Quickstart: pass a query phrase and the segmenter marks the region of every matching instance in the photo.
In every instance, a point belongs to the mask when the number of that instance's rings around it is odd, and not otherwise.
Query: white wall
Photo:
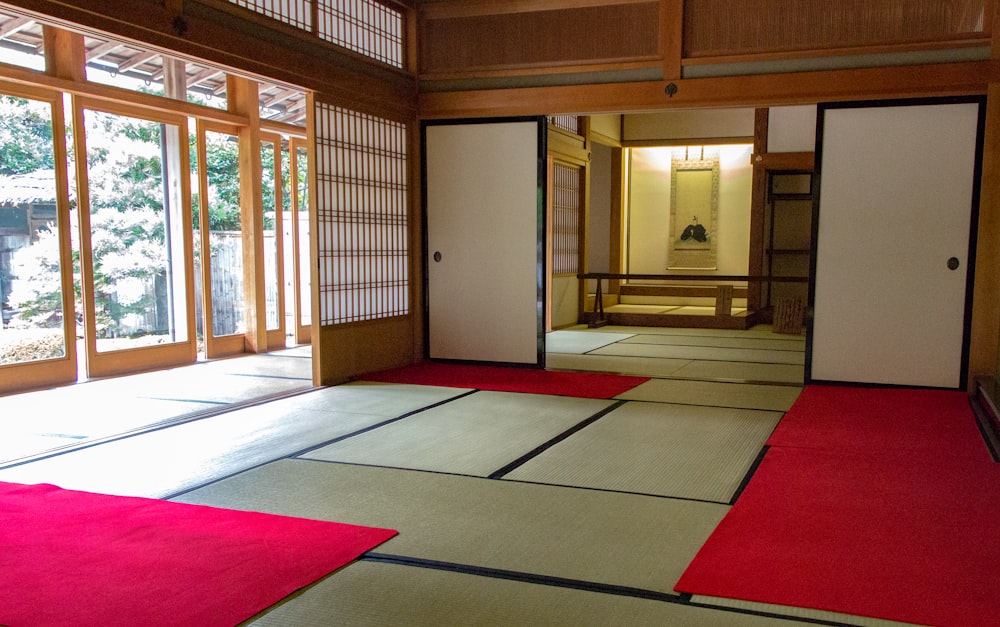
[[[621,141],[621,130],[622,116],[619,114],[604,114],[598,115],[590,116],[589,120],[590,124],[590,129],[592,133],[603,136],[616,142]]]
[[[676,144],[678,140],[694,140],[689,143],[695,143],[710,138],[722,139],[729,138],[752,138],[754,133],[755,110],[751,108],[731,109],[682,110],[643,114],[629,114],[624,116],[623,129],[623,141],[670,141]]]
[[[768,121],[768,138],[767,149],[768,153],[783,152],[812,152],[815,148],[817,109],[815,105],[775,107],[769,108]]]

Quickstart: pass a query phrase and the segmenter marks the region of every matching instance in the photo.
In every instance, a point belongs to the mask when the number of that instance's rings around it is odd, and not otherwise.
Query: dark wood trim
[[[752,275],[761,275],[765,274],[764,265],[765,222],[767,195],[767,169],[764,162],[767,151],[769,120],[769,108],[756,108],[755,113],[752,167],[752,176],[748,273]],[[751,285],[748,296],[748,308],[753,310],[759,309],[763,301],[762,292],[764,284]]]

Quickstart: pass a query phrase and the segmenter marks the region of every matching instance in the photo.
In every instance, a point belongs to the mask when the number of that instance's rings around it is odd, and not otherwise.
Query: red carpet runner
[[[552,371],[524,368],[456,364],[427,361],[404,367],[357,376],[358,380],[389,383],[402,383],[478,389],[483,390],[558,395],[599,399],[612,398],[650,379],[646,377]]]
[[[333,571],[396,534],[390,530],[138,498],[112,496],[65,490],[49,485],[28,486],[0,482],[0,624],[12,627],[58,625],[114,625],[231,626],[253,616],[290,594]]]
[[[965,394],[957,392],[808,387],[769,441],[772,446],[740,499],[706,543],[675,588],[681,592],[819,609],[922,624],[945,625],[998,625],[1000,602],[994,586],[1000,579],[1000,467],[992,462],[979,436]]]

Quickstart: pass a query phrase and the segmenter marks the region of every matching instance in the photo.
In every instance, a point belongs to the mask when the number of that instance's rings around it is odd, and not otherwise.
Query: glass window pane
[[[295,151],[295,156],[297,168],[296,178],[297,188],[297,212],[298,244],[299,284],[298,288],[300,307],[300,325],[305,326],[311,325],[311,277],[308,185],[308,150],[304,147],[298,147]]]
[[[178,159],[179,149],[187,149],[186,134],[178,126],[90,110],[85,113],[90,202],[91,252],[93,259],[94,310],[97,322],[97,350],[106,351],[187,340],[182,221]]]
[[[215,336],[221,336],[245,333],[244,288],[242,250],[242,231],[240,219],[240,183],[238,138],[234,135],[209,131],[206,134],[206,162],[208,185],[207,191],[210,235],[212,323],[212,331]]]
[[[62,357],[66,354],[60,256],[53,146],[52,104],[0,94],[0,319],[0,365]]]
[[[277,169],[276,159],[279,155],[273,142],[263,141],[261,145],[263,213],[265,294],[266,302],[266,330],[275,330],[280,328],[279,315],[279,291],[280,287],[278,261],[278,232],[276,228],[278,218],[277,214],[278,188],[280,174]]]

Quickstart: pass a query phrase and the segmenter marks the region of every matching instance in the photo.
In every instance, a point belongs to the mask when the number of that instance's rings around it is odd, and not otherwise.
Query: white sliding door
[[[544,187],[544,126],[539,119],[524,120],[476,123],[428,123],[424,128],[427,255],[428,354],[431,358],[544,366],[543,299]]]
[[[918,102],[879,106],[821,106],[817,148],[819,181],[812,324],[807,380],[958,388],[965,383],[967,287],[972,281],[970,234],[978,187],[977,147],[980,122],[979,101]]]

